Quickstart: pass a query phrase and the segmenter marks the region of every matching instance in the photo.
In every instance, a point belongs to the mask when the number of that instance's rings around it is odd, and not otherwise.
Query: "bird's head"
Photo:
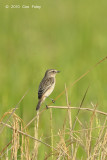
[[[58,71],[54,69],[48,69],[45,74],[45,76],[54,77],[55,77],[56,74],[60,72],[61,71]]]

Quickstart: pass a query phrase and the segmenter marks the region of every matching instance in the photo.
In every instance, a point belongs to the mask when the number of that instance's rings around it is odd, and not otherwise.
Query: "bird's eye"
[[[55,71],[52,72],[55,73]]]

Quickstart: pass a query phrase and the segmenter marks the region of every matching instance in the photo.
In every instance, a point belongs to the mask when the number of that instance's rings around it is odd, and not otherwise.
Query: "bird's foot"
[[[52,103],[55,103],[55,101],[56,100],[52,99]]]
[[[55,100],[49,97],[46,97],[50,99],[51,99],[52,103],[55,103]]]
[[[46,109],[50,109],[49,108],[46,104]]]

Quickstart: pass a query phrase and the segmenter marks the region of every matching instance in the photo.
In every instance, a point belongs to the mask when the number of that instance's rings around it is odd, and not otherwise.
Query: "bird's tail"
[[[42,100],[40,99],[36,107],[36,111],[39,110],[40,106],[42,102]]]

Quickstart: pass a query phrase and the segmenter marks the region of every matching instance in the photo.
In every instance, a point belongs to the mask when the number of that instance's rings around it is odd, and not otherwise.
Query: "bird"
[[[45,74],[42,80],[39,85],[38,94],[38,103],[36,107],[36,111],[39,110],[39,109],[41,105],[45,100],[48,96],[49,98],[49,96],[53,91],[55,86],[56,80],[55,78],[56,74],[60,72],[61,71],[58,71],[54,69],[48,69],[45,73]],[[55,101],[53,100],[52,100],[53,102]]]

